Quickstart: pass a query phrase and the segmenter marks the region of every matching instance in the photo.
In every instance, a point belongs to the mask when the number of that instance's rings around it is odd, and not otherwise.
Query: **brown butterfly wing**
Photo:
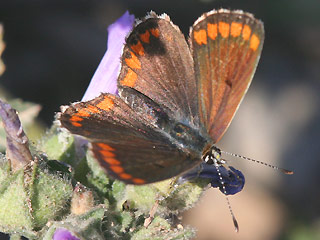
[[[122,99],[114,95],[108,94],[103,94],[91,101],[75,103],[63,110],[59,117],[62,126],[69,130],[71,133],[80,135],[86,137],[91,143],[93,154],[107,173],[115,178],[130,184],[145,184],[167,179],[180,174],[192,168],[201,162],[200,156],[194,156],[172,144],[166,136],[159,130],[159,125],[166,124],[166,115],[157,104],[138,92],[131,90],[130,97],[134,100],[135,110],[126,104]]]
[[[184,36],[178,28],[170,21],[169,17],[165,15],[158,17],[152,12],[148,18],[136,26],[134,30],[128,37],[123,51],[122,62],[122,66],[117,87],[131,87],[144,94],[163,107],[170,116],[176,119],[185,121],[194,126],[199,126],[197,92],[193,66],[193,60],[188,46]]]
[[[261,52],[264,39],[264,32],[263,23],[255,18],[250,14],[239,11],[218,10],[210,12],[205,14],[196,21],[190,33],[190,42],[195,65],[194,65],[197,82],[200,120],[204,126],[214,142],[218,142],[228,127],[244,96],[250,84],[256,68]]]

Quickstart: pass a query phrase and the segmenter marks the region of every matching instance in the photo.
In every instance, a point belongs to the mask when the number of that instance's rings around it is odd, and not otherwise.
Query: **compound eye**
[[[219,160],[221,157],[221,155],[217,152],[215,151],[213,155],[215,159]]]

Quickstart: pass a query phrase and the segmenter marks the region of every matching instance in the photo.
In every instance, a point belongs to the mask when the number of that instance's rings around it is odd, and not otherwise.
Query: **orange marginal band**
[[[133,178],[133,176],[131,174],[125,173],[123,167],[121,167],[121,162],[115,158],[115,153],[112,152],[116,149],[105,143],[95,143],[100,149],[99,148],[99,152],[102,156],[104,161],[109,164],[109,166],[110,170],[117,174],[120,179],[128,181],[138,185],[144,184],[146,183],[145,180],[144,180],[140,178]]]

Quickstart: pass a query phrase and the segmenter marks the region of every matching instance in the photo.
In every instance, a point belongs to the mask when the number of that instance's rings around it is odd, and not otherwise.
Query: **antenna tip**
[[[239,231],[239,226],[237,221],[233,215],[233,221],[235,229],[235,232],[238,233]]]
[[[284,174],[290,175],[294,174],[294,171],[287,170],[285,169],[281,169]]]

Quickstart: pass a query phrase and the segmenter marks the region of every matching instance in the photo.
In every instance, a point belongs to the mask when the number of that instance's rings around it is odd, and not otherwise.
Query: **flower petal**
[[[233,195],[239,192],[243,189],[245,181],[245,178],[241,171],[238,170],[230,166],[229,165],[230,170],[228,170],[224,168],[228,173],[228,177],[226,178],[223,177],[223,179],[225,187],[226,195]],[[211,181],[211,186],[214,187],[219,187],[219,190],[224,193],[223,187],[220,181]]]
[[[107,50],[100,63],[81,101],[87,101],[99,96],[101,92],[108,92],[113,94],[117,94],[117,78],[119,73],[120,67],[120,60],[124,43],[125,43],[125,38],[133,27],[134,21],[134,15],[130,15],[128,11],[114,23],[108,27],[108,43]]]
[[[59,228],[61,229],[57,229],[54,234],[53,239],[54,240],[80,240],[80,239],[74,236],[67,230],[63,228]]]
[[[227,195],[231,195],[235,194],[239,192],[243,189],[245,181],[244,175],[238,170],[230,166],[229,169],[224,168],[226,167],[221,166],[219,167],[219,171],[221,174],[222,180],[223,180]],[[217,170],[215,166],[204,163],[202,163],[199,167],[192,170],[186,174],[182,177],[185,181],[186,180],[197,178],[200,178],[211,179],[210,182],[212,187],[219,187],[219,189],[223,194],[224,192],[223,187]]]

